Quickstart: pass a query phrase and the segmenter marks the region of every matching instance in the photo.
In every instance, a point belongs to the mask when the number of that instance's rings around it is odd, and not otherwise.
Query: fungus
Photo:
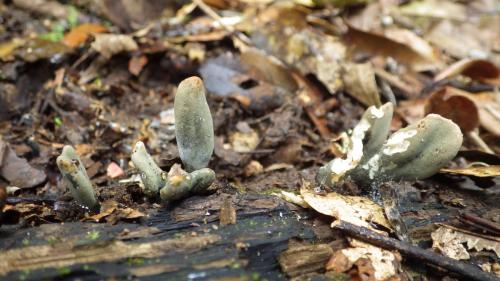
[[[100,206],[95,194],[94,189],[83,164],[73,147],[67,145],[63,147],[62,154],[56,158],[57,165],[61,173],[68,184],[71,194],[78,203],[93,211],[98,211]]]
[[[317,180],[319,184],[332,187],[337,183],[345,179],[349,179],[362,184],[368,184],[373,181],[406,180],[420,180],[431,176],[436,173],[457,154],[462,144],[463,136],[458,126],[450,120],[435,114],[430,114],[418,122],[397,131],[386,140],[389,131],[393,110],[392,105],[388,102],[379,109],[372,106],[366,111],[358,125],[354,128],[351,139],[352,145],[347,153],[346,159],[337,158],[331,161],[318,172]]]

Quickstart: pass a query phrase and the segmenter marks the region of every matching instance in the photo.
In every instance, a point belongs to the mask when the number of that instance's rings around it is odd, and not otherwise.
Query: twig
[[[463,213],[462,216],[465,220],[470,221],[477,224],[481,225],[488,228],[489,229],[495,231],[497,234],[500,233],[500,225],[496,223],[471,214],[465,213]]]
[[[477,128],[476,130],[468,132],[467,131],[467,136],[469,136],[474,143],[483,151],[487,153],[494,154],[496,153],[482,140],[477,131]]]
[[[422,261],[428,264],[438,266],[452,272],[459,274],[468,280],[489,281],[498,281],[498,278],[481,270],[476,267],[424,249],[412,245],[389,237],[384,236],[364,227],[354,225],[340,220],[339,222],[334,224],[333,227],[339,229],[348,235],[379,247],[390,250],[397,250],[402,254],[410,258]]]
[[[211,7],[206,4],[201,0],[193,0],[193,3],[197,5],[202,11],[215,20],[225,29],[232,34],[234,34],[238,40],[247,45],[252,45],[250,39],[245,35],[231,26],[225,24],[222,19]]]

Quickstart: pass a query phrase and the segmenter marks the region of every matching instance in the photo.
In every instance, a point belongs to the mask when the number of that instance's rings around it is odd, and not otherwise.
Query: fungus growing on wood
[[[368,184],[373,181],[406,180],[420,180],[431,176],[436,173],[457,154],[462,144],[463,136],[458,126],[450,120],[435,114],[430,114],[418,122],[397,131],[386,140],[388,134],[393,111],[391,103],[387,103],[380,108],[369,107],[358,124],[353,130],[350,147],[346,159],[336,158],[320,169],[317,178],[319,183],[330,187],[345,179],[349,179],[362,184]]]
[[[61,173],[68,184],[71,194],[78,203],[93,211],[99,211],[99,203],[96,197],[93,186],[88,176],[83,163],[73,147],[67,145],[63,147],[62,154],[56,158],[57,165]]]

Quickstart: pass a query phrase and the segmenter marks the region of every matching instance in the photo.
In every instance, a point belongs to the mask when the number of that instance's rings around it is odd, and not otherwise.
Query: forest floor
[[[500,276],[500,69],[500,7],[497,1],[273,1],[219,0],[175,1],[14,0],[0,2],[0,280],[414,280],[499,280]],[[368,106],[380,106],[388,101],[396,105],[390,126],[391,133],[414,123],[433,112],[455,121],[465,137],[457,156],[432,177],[414,181],[375,181],[365,185],[349,181],[328,188],[315,182],[319,168],[335,158],[345,157],[345,143]],[[177,85],[190,75],[203,78],[214,123],[215,147],[209,167],[215,171],[216,179],[207,192],[168,204],[145,196],[140,173],[134,168],[130,157],[135,143],[142,140],[158,165],[167,172],[174,163],[181,164],[176,143],[173,104]],[[72,145],[80,156],[100,202],[100,210],[94,213],[76,204],[55,162],[64,145]]]

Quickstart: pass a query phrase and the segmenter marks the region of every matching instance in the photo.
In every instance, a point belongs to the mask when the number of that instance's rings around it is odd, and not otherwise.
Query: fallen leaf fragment
[[[417,71],[423,71],[433,69],[440,63],[435,51],[428,43],[421,38],[407,30],[397,29],[393,29],[383,34],[376,33],[362,30],[349,25],[349,29],[345,36],[345,38],[355,50],[365,52],[374,55],[380,55],[386,57],[391,57]]]
[[[457,124],[464,133],[472,131],[479,126],[479,111],[473,100],[466,95],[453,91],[453,88],[449,87],[444,87],[431,94],[427,99],[425,105],[425,115],[432,113],[438,114],[446,118],[450,119]]]
[[[85,43],[90,36],[98,33],[102,33],[108,31],[104,26],[97,24],[90,23],[86,23],[78,26],[74,28],[65,35],[62,41],[63,43],[72,48],[76,48]]]
[[[403,5],[397,9],[397,12],[403,15],[419,17],[425,17],[445,19],[451,19],[461,21],[466,20],[467,16],[465,5],[457,4],[459,3],[452,2],[433,0],[425,0],[421,1],[415,1],[407,2],[408,4]]]
[[[478,251],[489,250],[494,252],[500,258],[500,238],[481,235],[481,236],[463,232],[458,229],[441,226],[431,234],[433,242],[433,248],[438,250],[447,256],[451,258],[459,260],[464,259],[469,259],[471,254],[466,250],[474,250]]]
[[[117,202],[113,200],[107,200],[101,203],[101,209],[100,213],[92,216],[86,217],[85,220],[88,221],[100,222],[104,220],[108,222],[114,223],[121,219],[137,219],[145,216],[145,214],[137,210],[127,207],[123,207]]]
[[[377,107],[381,105],[380,98],[378,91],[377,85],[375,79],[375,73],[373,68],[370,63],[366,63],[362,64],[346,64],[344,67],[345,72],[343,76],[344,85],[348,93],[363,104],[368,107],[373,105],[377,106]]]
[[[95,34],[95,41],[91,45],[91,47],[102,55],[106,58],[111,58],[112,56],[121,52],[128,52],[137,50],[138,46],[131,36],[120,34]]]
[[[488,166],[478,166],[466,168],[445,168],[440,170],[440,173],[444,173],[460,175],[472,176],[481,177],[493,177],[500,176],[500,166],[498,165],[492,165]]]
[[[119,165],[114,162],[112,162],[108,165],[107,170],[107,176],[111,178],[112,179],[120,177],[126,174],[124,172],[123,170]]]
[[[355,265],[358,267],[359,275],[365,277],[367,276],[372,277],[368,280],[389,280],[402,280],[398,275],[401,258],[399,254],[370,245],[357,240],[350,240],[351,247],[337,251],[328,262],[326,266],[326,271],[333,270],[342,273],[347,271]],[[369,265],[363,264],[363,260],[367,260],[371,263]]]
[[[356,225],[365,227],[373,230],[374,228],[369,223],[375,223],[389,229],[393,229],[385,217],[383,208],[367,198],[358,196],[346,196],[333,192],[326,195],[327,196],[318,195],[307,189],[303,188],[300,192],[305,202],[315,210],[320,213],[326,215],[331,216],[338,220],[342,220]]]
[[[34,168],[30,165],[26,159],[18,157],[13,149],[5,142],[0,138],[0,175],[5,179],[12,185],[22,188],[28,188],[36,186],[42,183],[46,180],[45,172]]]
[[[138,76],[141,72],[144,67],[148,62],[148,60],[146,56],[144,55],[140,56],[133,56],[129,61],[129,67],[128,65],[129,72],[136,76]]]
[[[4,60],[5,59],[9,57],[13,53],[15,49],[22,45],[24,42],[24,40],[23,39],[15,38],[7,42],[1,43],[0,44],[0,59]]]
[[[310,207],[301,195],[294,194],[294,193],[281,190],[280,193],[274,193],[274,195],[275,195],[290,203],[292,203],[300,206],[304,208],[310,208]]]
[[[452,78],[458,75],[463,75],[469,77],[474,80],[487,83],[494,85],[500,85],[500,69],[496,65],[491,62],[486,60],[476,59],[463,59],[449,66],[435,76],[434,81],[438,81]]]
[[[259,142],[259,137],[257,133],[253,130],[249,131],[251,132],[236,132],[232,133],[229,137],[231,144],[233,150],[240,153],[250,152],[252,151],[258,146]]]

